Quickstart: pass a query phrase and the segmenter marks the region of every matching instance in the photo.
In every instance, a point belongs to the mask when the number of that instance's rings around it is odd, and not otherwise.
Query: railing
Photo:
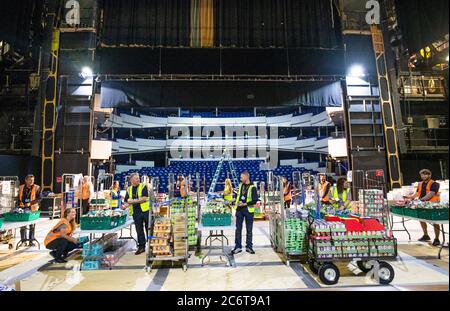
[[[448,128],[431,129],[427,128],[407,127],[404,131],[405,138],[407,147],[409,151],[430,150],[448,150],[449,143],[448,136]]]
[[[407,76],[400,76],[400,94],[405,97],[417,97],[421,98],[426,97],[433,97],[442,98],[446,97],[444,78],[440,76],[414,76],[411,75]]]

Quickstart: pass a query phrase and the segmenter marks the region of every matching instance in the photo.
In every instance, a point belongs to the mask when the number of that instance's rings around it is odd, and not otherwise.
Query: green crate
[[[416,209],[418,216],[418,218],[429,220],[448,220],[449,218],[449,210],[448,208],[438,209],[428,209],[418,208],[420,209]]]
[[[202,217],[202,225],[205,226],[227,226],[231,225],[231,214],[203,214]]]
[[[127,220],[127,215],[125,214],[126,215],[119,216],[118,225],[119,226],[121,226],[125,224]]]
[[[24,213],[5,213],[4,216],[4,221],[7,222],[25,222],[32,221],[36,220],[40,218],[40,211],[34,211],[36,212]]]
[[[119,226],[119,218],[121,217],[115,216],[113,217],[81,217],[81,222],[80,224],[81,230],[107,230],[115,228]]]
[[[404,215],[407,216],[411,217],[418,218],[418,213],[417,209],[405,208],[404,209]]]
[[[104,199],[92,199],[90,203],[92,205],[102,205],[106,204],[106,199],[102,198]]]
[[[392,214],[399,215],[403,216],[404,214],[404,208],[402,207],[391,206],[390,210]]]
[[[2,227],[4,222],[4,218],[0,218],[0,230]]]

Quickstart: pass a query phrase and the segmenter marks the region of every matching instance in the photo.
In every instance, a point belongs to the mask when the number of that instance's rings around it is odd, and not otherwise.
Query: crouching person
[[[64,263],[67,261],[65,259],[71,251],[79,247],[79,241],[77,238],[71,237],[76,228],[76,224],[75,220],[76,216],[76,210],[71,208],[64,209],[64,216],[53,228],[47,235],[44,242],[46,248],[51,250],[50,255],[54,258],[56,263]]]

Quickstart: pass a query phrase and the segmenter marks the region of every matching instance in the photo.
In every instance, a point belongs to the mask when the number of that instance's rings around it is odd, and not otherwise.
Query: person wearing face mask
[[[421,178],[421,182],[419,182],[416,192],[410,196],[405,196],[406,201],[410,201],[416,199],[425,202],[440,202],[440,195],[439,191],[440,187],[439,183],[436,182],[431,179],[432,174],[430,170],[426,169],[422,169],[419,173]],[[417,241],[426,242],[432,240],[428,234],[427,222],[420,222],[423,232],[423,236]],[[434,224],[435,239],[432,244],[434,246],[440,246],[439,234],[440,236],[440,228],[438,224]]]

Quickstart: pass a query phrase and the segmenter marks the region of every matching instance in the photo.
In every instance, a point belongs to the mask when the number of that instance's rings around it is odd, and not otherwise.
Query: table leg
[[[441,231],[443,238],[443,240],[440,246],[438,254],[438,259],[441,259],[441,253],[446,241],[445,238],[445,229],[443,224],[441,224]]]
[[[409,241],[411,241],[411,236],[409,232],[406,227],[404,218],[402,218],[402,224],[404,229],[407,233],[409,238]]]

